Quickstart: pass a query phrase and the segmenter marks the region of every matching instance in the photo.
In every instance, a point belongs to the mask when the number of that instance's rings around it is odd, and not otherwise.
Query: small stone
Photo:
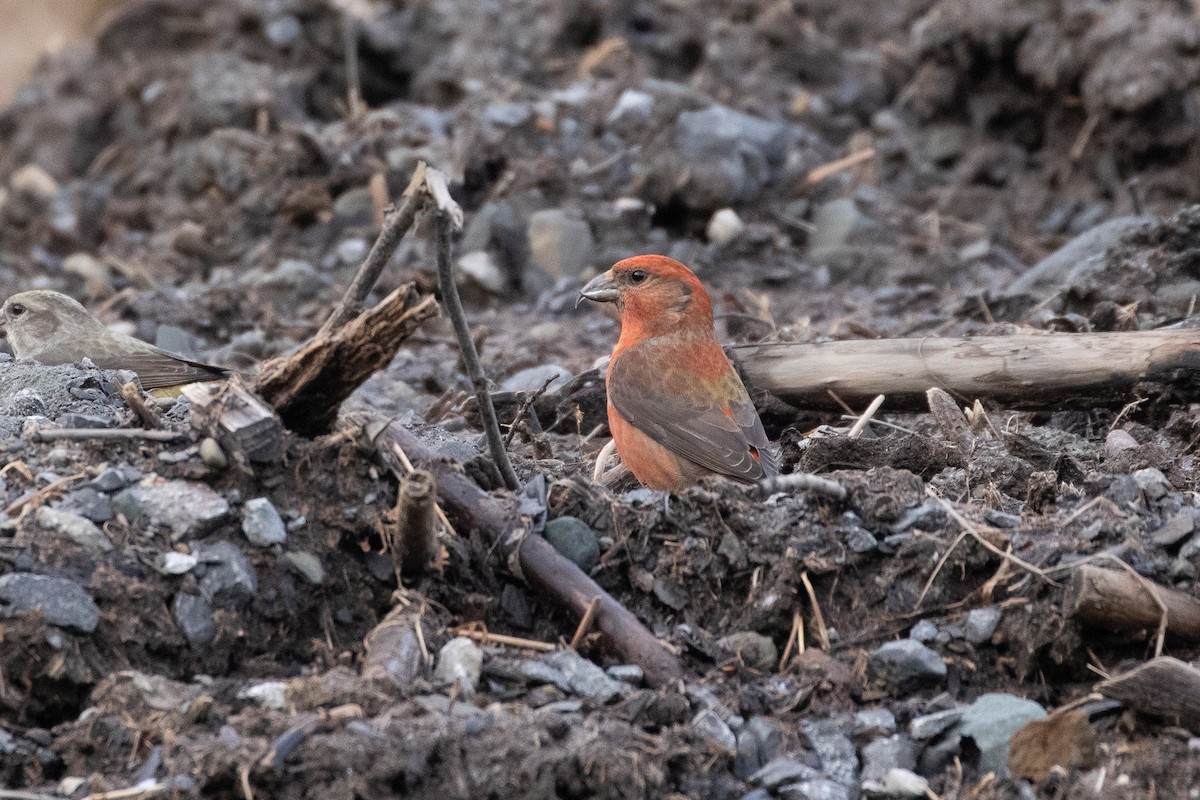
[[[212,605],[203,596],[181,593],[177,593],[172,602],[172,615],[184,635],[193,646],[202,646],[212,641],[216,633]]]
[[[148,478],[116,495],[112,501],[114,510],[124,515],[134,529],[143,529],[150,533],[167,533],[171,541],[200,537],[214,529],[229,513],[229,504],[225,499],[205,485],[182,480],[166,481],[156,478]]]
[[[989,693],[981,696],[964,710],[958,726],[962,736],[971,738],[980,751],[979,773],[995,772],[999,773],[1007,768],[1009,754],[1009,744],[1013,735],[1029,721],[1046,718],[1046,711],[1034,701],[1002,693]]]
[[[129,485],[130,481],[121,470],[114,468],[109,468],[103,471],[95,479],[91,481],[90,486],[103,493],[111,493],[124,488]]]
[[[190,571],[199,563],[199,559],[195,555],[182,553],[174,551],[169,551],[162,554],[159,565],[159,570],[165,574],[174,574],[172,575],[184,574]]]
[[[894,715],[888,708],[859,710],[855,715],[853,730],[855,736],[865,738],[893,734],[897,729],[897,723]]]
[[[692,726],[707,742],[721,750],[731,754],[735,752],[737,748],[736,738],[727,723],[723,721],[717,713],[711,709],[705,709],[698,713],[692,721]]]
[[[458,260],[458,272],[470,279],[488,292],[498,295],[505,295],[507,287],[507,280],[490,253],[484,250],[476,250],[462,255]]]
[[[773,640],[768,637],[753,631],[740,631],[728,635],[718,640],[717,644],[732,654],[749,668],[764,671],[770,671],[778,665],[778,650]]]
[[[1166,495],[1172,490],[1172,486],[1162,471],[1156,468],[1144,468],[1133,473],[1133,478],[1145,496],[1147,500],[1152,502],[1160,499]]]
[[[644,680],[644,670],[639,666],[635,664],[621,664],[611,666],[605,670],[606,674],[613,679],[632,686],[640,686]]]
[[[303,34],[303,28],[299,20],[295,16],[288,15],[269,20],[264,27],[264,32],[268,40],[274,45],[280,47],[288,47],[296,43]]]
[[[260,497],[248,500],[243,506],[242,529],[246,537],[252,544],[262,547],[285,543],[287,539],[287,531],[281,517],[269,499]]]
[[[665,605],[677,611],[681,610],[689,603],[689,595],[678,582],[668,576],[657,576],[653,578],[652,590],[656,598]]]
[[[891,688],[897,689],[917,683],[931,682],[943,678],[947,675],[947,669],[939,654],[915,639],[902,639],[885,643],[870,655],[869,664],[875,674]]]
[[[919,620],[913,627],[910,632],[910,638],[923,643],[934,641],[939,637],[939,631],[937,625],[929,620]]]
[[[905,798],[923,798],[931,795],[929,782],[924,778],[907,769],[895,768],[890,770],[878,781],[864,781],[862,787],[863,791],[868,797],[891,798],[898,800]]]
[[[203,462],[212,469],[220,471],[228,467],[228,458],[217,441],[211,437],[205,437],[201,442],[199,449],[199,454]]]
[[[851,791],[848,787],[827,778],[821,777],[812,780],[780,787],[777,794],[785,800],[851,800]]]
[[[49,624],[89,634],[95,630],[99,620],[99,610],[94,601],[84,588],[71,580],[21,572],[0,576],[0,601],[6,604],[4,615],[9,616],[26,611],[40,610]]]
[[[561,209],[547,209],[533,214],[530,218],[527,231],[528,241],[533,262],[546,273],[555,278],[567,276],[574,277],[581,275],[592,263],[594,242],[590,227],[585,221],[570,217]]]
[[[290,568],[312,585],[319,586],[324,583],[325,573],[323,566],[317,557],[306,551],[289,551],[284,557]]]
[[[286,697],[287,683],[280,681],[266,681],[251,686],[239,692],[239,696],[255,701],[264,708],[275,710],[283,710],[286,706]]]
[[[571,372],[560,366],[553,364],[548,364],[529,368],[518,371],[504,380],[500,387],[502,391],[515,392],[533,392],[541,390],[545,387],[547,391],[552,391],[563,385],[573,377]]]
[[[100,526],[110,520],[113,515],[110,499],[91,486],[85,486],[67,494],[58,510],[67,511],[76,514]]]
[[[843,254],[856,235],[875,229],[876,223],[860,211],[854,198],[841,198],[822,204],[816,208],[813,215],[813,230],[808,239],[808,260],[814,264],[832,262],[830,267],[839,265],[843,259]]]
[[[737,733],[737,750],[734,760],[734,775],[742,780],[746,780],[763,766],[777,756],[782,744],[782,731],[778,725],[763,716],[754,716]]]
[[[606,124],[620,131],[635,129],[650,118],[653,110],[654,100],[653,96],[648,93],[632,89],[626,89],[620,95],[606,119]]]
[[[1195,527],[1195,512],[1191,509],[1183,509],[1169,517],[1160,528],[1155,531],[1151,536],[1153,542],[1164,547],[1173,546],[1192,533]]]
[[[365,257],[369,251],[369,247],[366,241],[356,238],[344,240],[338,244],[335,252],[337,259],[341,264],[350,265],[354,265],[360,263]]]
[[[863,747],[862,752],[863,764],[862,777],[864,781],[872,780],[881,782],[889,771],[899,768],[910,770],[915,769],[917,763],[918,747],[913,740],[898,734],[874,740]]]
[[[623,693],[623,685],[609,677],[599,666],[581,656],[575,651],[568,648],[547,654],[541,659],[548,665],[561,673],[567,681],[571,692],[589,698],[602,705],[618,699]]]
[[[1136,449],[1139,445],[1136,439],[1127,431],[1120,429],[1113,429],[1106,435],[1104,448],[1106,456],[1111,457],[1128,450]]]
[[[229,541],[222,540],[211,544],[193,544],[195,554],[205,566],[205,572],[200,581],[200,588],[205,597],[211,602],[227,598],[237,601],[252,598],[257,594],[257,576],[253,566],[243,552]]]
[[[969,612],[963,626],[963,637],[972,644],[979,645],[989,640],[995,632],[1003,616],[1003,612],[1000,606],[989,606],[989,607],[973,609]]]
[[[464,637],[456,637],[442,647],[439,653],[434,675],[437,680],[449,684],[459,681],[459,690],[463,697],[470,698],[475,694],[482,671],[483,652],[473,641]]]
[[[59,191],[58,182],[44,169],[40,166],[35,164],[27,164],[16,170],[10,177],[10,186],[15,191],[46,199],[53,198]]]
[[[745,231],[745,225],[737,213],[732,208],[724,208],[715,212],[710,219],[706,228],[706,234],[709,241],[719,246],[725,246],[739,239]]]
[[[927,741],[939,735],[957,723],[963,715],[963,708],[952,708],[915,718],[910,722],[909,731],[910,736],[919,741]]]
[[[858,783],[859,762],[855,747],[848,735],[849,723],[847,719],[830,718],[812,722],[803,722],[803,728],[813,750],[820,759],[821,770],[825,775],[840,784],[847,786]]]
[[[590,572],[598,562],[600,555],[599,543],[594,532],[583,520],[572,516],[563,516],[550,521],[545,526],[543,536],[556,550],[586,573]]]
[[[94,552],[110,552],[115,548],[104,533],[91,521],[73,513],[42,506],[38,509],[36,517],[38,524],[44,528],[64,534],[75,543]]]
[[[782,785],[820,777],[819,771],[808,765],[794,759],[786,757],[775,757],[749,778],[751,782],[771,791]]]

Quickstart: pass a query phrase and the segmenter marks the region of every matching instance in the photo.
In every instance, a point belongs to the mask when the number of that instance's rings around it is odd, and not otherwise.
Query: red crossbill
[[[715,337],[712,304],[702,284],[691,270],[675,260],[656,254],[623,259],[584,287],[581,296],[592,301],[616,303],[621,319],[621,334],[609,364],[606,378],[609,425],[619,456],[637,479],[649,488],[678,491],[713,473],[750,483],[779,473],[779,455],[767,438],[755,408],[741,380]]]

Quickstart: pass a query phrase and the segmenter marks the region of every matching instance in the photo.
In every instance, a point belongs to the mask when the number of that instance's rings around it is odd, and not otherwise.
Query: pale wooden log
[[[1159,657],[1128,672],[1100,683],[1096,688],[1100,694],[1119,701],[1138,712],[1166,719],[1184,727],[1195,733],[1200,733],[1200,670],[1172,657]]]
[[[1081,334],[1023,334],[997,337],[858,340],[817,343],[770,343],[734,347],[730,351],[752,386],[803,408],[838,408],[830,392],[849,405],[864,405],[877,395],[886,394],[889,408],[915,409],[926,405],[926,390],[937,386],[964,402],[987,398],[1011,408],[1093,407],[1124,404],[1138,385],[1155,384],[1181,392],[1184,397],[1200,397],[1196,379],[1200,365],[1200,329],[1174,329],[1154,331]]]
[[[1150,587],[1167,611],[1166,632],[1192,641],[1200,640],[1200,601],[1188,594],[1138,579],[1129,573],[1085,564],[1074,569],[1064,597],[1064,611],[1066,615],[1088,625],[1122,631],[1154,630],[1160,625],[1161,609],[1146,589]]]
[[[276,463],[282,460],[284,452],[284,431],[281,421],[272,408],[245,386],[240,377],[235,376],[222,384],[194,383],[181,388],[181,394],[191,403],[193,424],[218,442],[224,451],[236,461],[247,465]]]

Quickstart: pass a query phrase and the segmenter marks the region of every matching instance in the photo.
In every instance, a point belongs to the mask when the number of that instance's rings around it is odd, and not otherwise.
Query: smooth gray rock
[[[71,580],[29,573],[11,573],[0,577],[0,601],[5,604],[4,612],[7,616],[31,610],[40,610],[49,624],[89,634],[95,630],[99,620],[99,610],[93,599],[84,588]]]
[[[1037,298],[1058,291],[1061,287],[1073,285],[1084,275],[1103,268],[1105,252],[1127,233],[1155,219],[1151,216],[1126,216],[1109,220],[1077,236],[1041,261],[1009,284],[1003,294],[1007,297],[1027,295]]]
[[[287,531],[280,515],[270,500],[264,497],[247,500],[243,506],[241,527],[246,537],[252,544],[262,547],[285,543],[287,539]]]
[[[990,640],[1001,622],[1003,614],[1002,608],[998,606],[988,606],[988,607],[972,609],[968,614],[963,624],[963,636],[968,642],[978,645]]]
[[[897,729],[897,724],[894,714],[886,708],[860,710],[854,715],[853,732],[856,738],[893,734]]]
[[[101,529],[88,519],[73,513],[41,506],[36,513],[36,520],[41,527],[61,533],[80,546],[93,552],[110,552],[114,546]]]
[[[590,227],[586,221],[569,216],[563,209],[545,209],[530,216],[527,232],[529,250],[534,264],[553,278],[568,276],[578,276],[591,266],[594,248],[594,241]]]
[[[323,584],[325,577],[325,570],[318,557],[306,551],[289,551],[284,555],[284,559],[290,568],[312,585],[319,586]]]
[[[564,516],[549,521],[544,528],[543,536],[556,550],[586,573],[590,572],[598,563],[600,555],[599,543],[595,533],[583,520],[572,516]]]
[[[821,771],[828,777],[845,786],[858,785],[859,762],[855,746],[847,734],[852,724],[849,720],[836,718],[804,723],[804,730],[814,751],[820,759]]]
[[[124,515],[134,529],[154,534],[165,533],[173,542],[185,538],[197,538],[213,530],[229,513],[229,503],[221,496],[203,484],[180,480],[163,481],[155,478],[148,478],[116,495],[112,501],[114,510]]]
[[[784,784],[789,784],[821,777],[820,772],[814,768],[795,759],[787,757],[775,757],[750,777],[750,781],[772,791]]]
[[[917,743],[899,733],[885,738],[876,739],[862,748],[863,767],[861,780],[882,782],[887,773],[894,768],[913,770],[916,766],[919,749]]]
[[[606,704],[621,697],[624,690],[624,685],[610,678],[601,668],[591,661],[582,657],[575,651],[568,648],[545,655],[542,660],[564,676],[572,693],[589,698],[600,704]]]
[[[1010,739],[1026,722],[1047,717],[1045,710],[1035,701],[1003,693],[989,693],[981,696],[964,710],[958,728],[963,736],[972,738],[980,751],[980,773],[995,772],[1000,775],[1007,767]]]
[[[202,646],[212,641],[216,632],[212,606],[203,596],[180,593],[176,594],[172,602],[172,615],[187,639],[194,646]]]
[[[547,364],[520,370],[502,381],[500,387],[502,391],[516,392],[520,391],[531,392],[540,391],[543,387],[547,387],[547,391],[552,391],[563,385],[573,377],[571,372],[560,366],[553,364]]]
[[[681,162],[689,177],[684,193],[685,201],[694,207],[715,209],[755,198],[773,178],[776,171],[786,158],[792,137],[786,124],[761,119],[721,106],[715,105],[703,110],[682,112],[676,119],[674,143]]]
[[[643,668],[635,664],[619,664],[608,667],[605,672],[610,678],[632,686],[641,686],[644,680],[644,672]]]
[[[460,693],[467,698],[473,697],[476,692],[482,672],[483,652],[473,641],[464,637],[456,637],[441,648],[434,674],[437,680],[447,683],[459,681]]]
[[[729,726],[713,709],[706,709],[699,712],[692,720],[692,728],[711,744],[716,746],[728,753],[734,753],[737,748],[737,740]]]
[[[909,731],[910,736],[919,741],[924,741],[934,738],[956,724],[961,718],[963,714],[963,708],[953,708],[917,717],[910,722]]]
[[[915,639],[904,639],[884,643],[869,657],[869,665],[877,677],[893,688],[900,688],[917,683],[932,682],[945,677],[947,673],[946,667],[939,654]]]
[[[817,778],[812,780],[780,787],[777,792],[778,796],[787,800],[852,800],[851,787],[845,786],[827,778]]]
[[[223,540],[210,544],[202,544],[198,543],[193,546],[193,552],[204,566],[204,574],[200,581],[200,588],[205,597],[211,602],[226,600],[238,601],[250,599],[256,595],[258,586],[256,571],[245,554],[235,545],[228,541]]]

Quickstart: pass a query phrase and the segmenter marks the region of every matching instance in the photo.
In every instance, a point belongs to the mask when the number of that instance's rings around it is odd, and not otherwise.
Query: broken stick
[[[1130,671],[1100,683],[1096,688],[1100,694],[1119,701],[1138,712],[1167,719],[1188,729],[1194,733],[1200,733],[1200,670],[1172,657],[1159,657]]]
[[[1200,329],[1078,334],[1026,334],[992,337],[855,340],[818,343],[768,343],[735,347],[731,349],[753,388],[766,391],[800,408],[832,409],[831,391],[850,405],[866,403],[879,394],[886,394],[890,408],[916,410],[926,404],[926,390],[937,386],[963,401],[988,398],[1013,409],[1122,406],[1138,386],[1152,385],[1161,390],[1174,389],[1186,398],[1200,397],[1196,376],[1200,370]]]
[[[459,530],[476,530],[496,544],[505,564],[516,563],[525,579],[553,600],[569,608],[577,617],[582,617],[595,598],[599,598],[595,613],[593,629],[599,631],[602,644],[624,661],[641,666],[650,686],[664,686],[684,676],[683,666],[632,613],[540,536],[527,534],[513,498],[489,495],[463,473],[458,465],[439,458],[410,431],[393,421],[385,427],[374,440],[381,457],[390,464],[395,458],[392,442],[398,444],[415,465],[433,472],[443,506],[455,518]]]
[[[264,365],[255,386],[258,392],[277,412],[288,428],[302,435],[311,437],[328,433],[337,417],[341,403],[370,376],[390,363],[402,343],[425,321],[437,315],[437,304],[432,296],[421,297],[412,283],[396,289],[375,307],[363,313],[329,335],[318,335],[290,357],[271,361]]]
[[[1200,601],[1185,593],[1157,585],[1128,573],[1084,564],[1074,569],[1064,597],[1064,614],[1090,626],[1125,631],[1155,630],[1161,622],[1163,608],[1167,609],[1166,632],[1194,641],[1200,640]]]
[[[399,574],[409,578],[424,572],[437,555],[435,530],[435,483],[433,475],[425,470],[415,469],[401,480],[395,512],[395,540],[393,544],[393,554]]]

